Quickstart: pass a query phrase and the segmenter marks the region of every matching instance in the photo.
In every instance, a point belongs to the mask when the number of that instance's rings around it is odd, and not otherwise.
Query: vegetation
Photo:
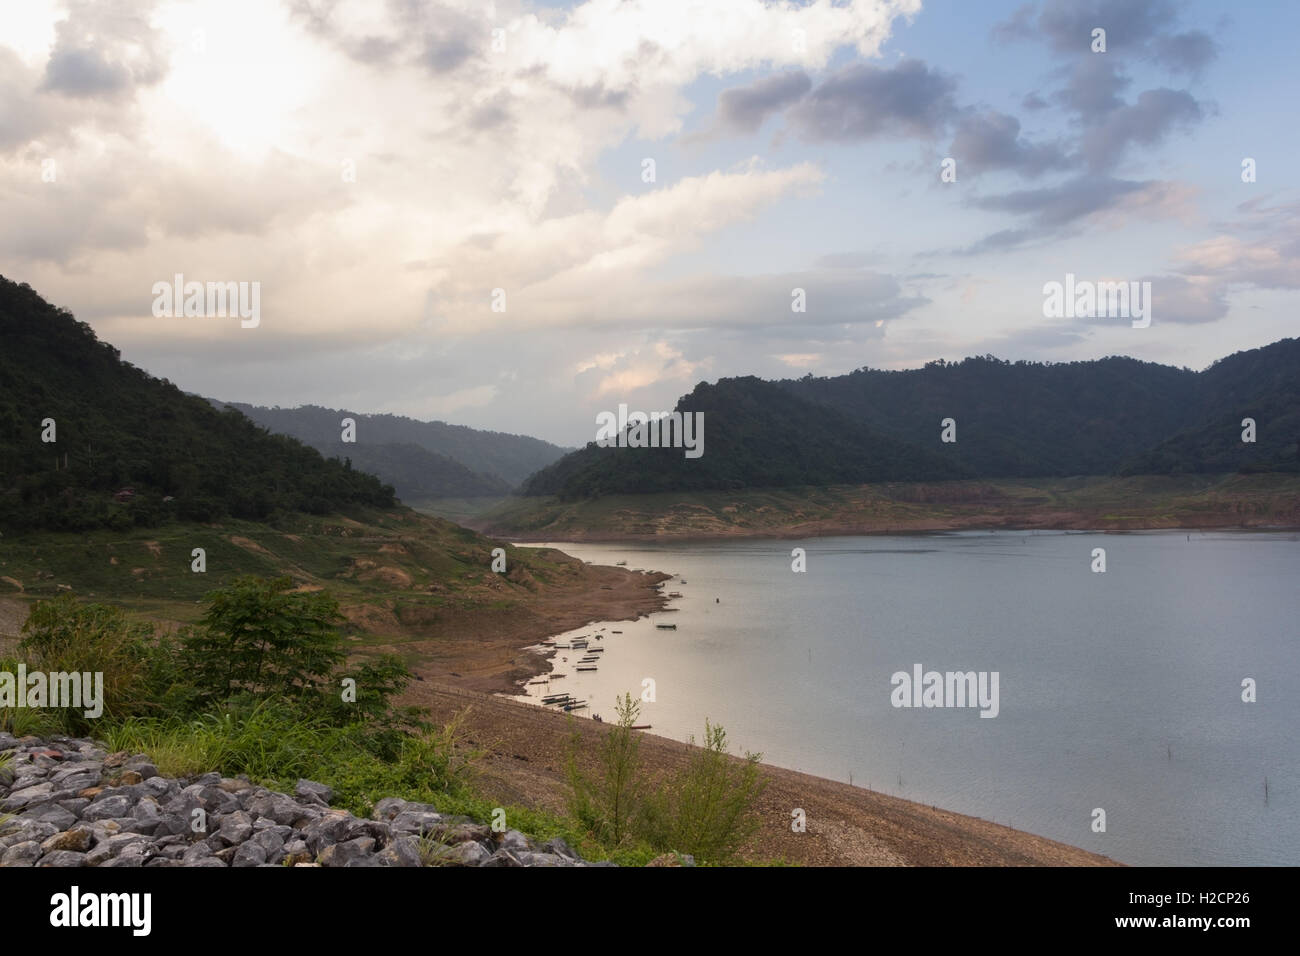
[[[734,862],[741,847],[759,827],[754,805],[766,786],[759,772],[760,755],[750,753],[739,763],[730,756],[724,728],[707,723],[704,746],[690,756],[687,766],[665,781],[651,782],[640,759],[638,733],[632,730],[640,714],[639,703],[626,693],[616,706],[618,720],[605,733],[595,771],[584,769],[579,762],[580,735],[574,735],[567,761],[570,813],[598,841],[612,847],[643,846],[654,852],[686,853],[715,865]]]
[[[321,781],[335,789],[335,805],[366,816],[380,797],[393,796],[436,804],[442,811],[489,819],[500,804],[477,792],[474,766],[483,753],[467,739],[465,711],[434,727],[419,710],[394,703],[411,676],[400,660],[390,655],[351,663],[344,661],[335,600],[326,592],[293,590],[285,578],[242,577],[207,594],[200,617],[173,635],[132,619],[115,606],[78,602],[68,594],[35,603],[18,649],[29,670],[103,671],[105,678],[105,713],[89,727],[81,710],[15,707],[0,710],[0,729],[17,735],[92,734],[112,749],[147,753],[165,776],[191,776],[214,770],[230,775],[243,774],[265,786],[290,791],[300,777]],[[705,843],[682,837],[716,825],[673,819],[672,826],[649,825],[649,812],[669,812],[648,801],[636,755],[635,710],[629,697],[620,712],[628,717],[612,736],[610,767],[623,773],[612,817],[602,810],[611,792],[598,786],[591,790],[590,812],[611,825],[589,826],[590,817],[568,818],[519,806],[504,806],[510,825],[544,840],[561,835],[589,858],[611,857],[622,863],[645,863],[665,840],[685,839],[706,860],[723,860],[741,828],[727,823],[735,814],[712,809],[709,784],[680,784],[680,793],[694,796],[667,804],[673,814],[702,812],[722,825],[723,843]],[[3,660],[0,669],[16,672],[19,660]],[[344,679],[355,681],[355,697],[349,693]]]
[[[394,491],[372,476],[321,455],[291,438],[270,434],[234,410],[222,411],[121,360],[117,350],[99,341],[90,327],[46,302],[30,288],[0,277],[0,416],[0,527],[3,531],[151,527],[177,520],[213,521],[226,515],[260,521],[291,511],[322,514],[365,506],[392,507]]]
[[[681,449],[602,449],[593,443],[544,469],[526,483],[523,494],[570,501],[607,495],[932,481],[959,478],[995,479],[1117,475],[1300,472],[1300,339],[1285,339],[1263,348],[1230,355],[1200,373],[1121,357],[1070,363],[1009,362],[988,355],[951,363],[939,360],[918,369],[895,371],[862,368],[848,375],[767,382],[749,376],[700,385],[677,403],[677,411],[705,412],[705,454],[699,459],[685,459]],[[940,422],[956,419],[956,442],[942,443]],[[1257,421],[1256,442],[1241,441],[1243,418]]]
[[[533,473],[560,458],[566,450],[535,438],[480,430],[438,422],[424,422],[393,415],[370,415],[309,405],[291,409],[261,407],[231,402],[232,406],[271,431],[295,437],[327,456],[350,456],[354,466],[382,477],[407,504],[422,498],[467,498],[505,495]],[[356,420],[357,443],[342,444],[340,422],[345,416]]]

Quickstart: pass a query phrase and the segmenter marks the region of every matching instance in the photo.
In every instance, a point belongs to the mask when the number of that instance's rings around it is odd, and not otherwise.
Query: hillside
[[[261,521],[279,512],[327,513],[367,506],[392,506],[394,491],[372,476],[327,459],[292,438],[270,434],[237,412],[220,410],[121,360],[118,350],[99,341],[89,326],[50,304],[30,288],[0,277],[0,496],[0,527],[5,533],[27,529],[79,530],[106,527],[119,530],[180,520],[207,521],[227,516]]]
[[[677,403],[677,411],[705,412],[705,454],[694,461],[674,450],[585,447],[535,475],[522,488],[526,496],[553,495],[565,501],[610,494],[731,490],[954,479],[1060,478],[1081,475],[1216,474],[1239,471],[1286,472],[1300,470],[1300,339],[1286,339],[1263,348],[1228,356],[1201,373],[1120,357],[1060,364],[1004,361],[988,356],[900,371],[862,369],[842,376],[766,382],[753,377],[702,383]],[[1248,417],[1257,421],[1256,442],[1241,441],[1241,420]],[[941,421],[955,420],[956,441],[943,442]]]
[[[775,385],[753,377],[720,380],[716,385],[701,384],[676,404],[677,412],[703,412],[705,425],[703,455],[688,459],[681,448],[630,449],[589,445],[533,476],[522,489],[525,496],[557,495],[563,498],[580,498],[616,493],[648,493],[673,490],[737,490],[747,488],[906,480],[926,481],[965,477],[965,470],[941,454],[941,446],[931,450],[909,445],[861,426],[845,415],[793,396]]]
[[[269,408],[233,402],[227,403],[270,431],[295,437],[329,457],[351,458],[354,466],[372,472],[394,486],[398,496],[407,502],[422,498],[502,496],[518,486],[529,476],[563,456],[565,449],[531,437],[481,430],[435,421],[426,422],[388,414],[371,415],[310,405],[293,408]],[[350,417],[356,421],[356,442],[344,443],[341,439],[341,419]]]

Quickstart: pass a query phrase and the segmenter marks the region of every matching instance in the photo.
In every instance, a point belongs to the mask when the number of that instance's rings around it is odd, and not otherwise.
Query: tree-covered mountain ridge
[[[602,447],[593,442],[535,474],[524,486],[526,496],[551,495],[570,500],[603,495],[979,478],[1164,475],[1300,471],[1300,338],[1226,356],[1200,372],[1122,357],[1059,363],[1002,360],[989,355],[906,370],[861,369],[844,375],[768,382],[751,376],[700,384],[674,406],[678,413],[704,412],[705,453],[689,459],[679,449]]]

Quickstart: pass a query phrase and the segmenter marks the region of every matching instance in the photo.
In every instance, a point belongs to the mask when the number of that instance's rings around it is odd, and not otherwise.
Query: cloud
[[[960,121],[949,149],[950,154],[956,158],[960,169],[970,169],[976,172],[1002,169],[1015,171],[1032,178],[1052,170],[1067,168],[1073,164],[1062,148],[1055,144],[1035,145],[1020,137],[1020,122],[1015,117],[994,111],[969,114]]]
[[[956,80],[915,60],[906,60],[894,66],[885,68],[864,64],[856,64],[843,68],[832,75],[786,113],[792,128],[810,140],[855,141],[886,135],[899,135],[926,138],[938,135],[959,113],[954,100]]]
[[[802,98],[812,87],[812,82],[804,71],[791,71],[759,79],[747,86],[728,89],[719,96],[716,125],[718,129],[732,133],[755,133],[769,116]]]
[[[130,96],[137,87],[154,85],[166,74],[167,64],[161,34],[150,25],[150,17],[154,4],[122,0],[67,0],[67,17],[56,25],[56,37],[45,71],[43,90],[73,97],[119,99]]]

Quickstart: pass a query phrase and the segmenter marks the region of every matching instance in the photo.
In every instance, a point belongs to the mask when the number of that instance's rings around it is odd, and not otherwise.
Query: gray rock
[[[252,835],[253,829],[252,820],[247,812],[240,810],[229,814],[222,819],[217,833],[223,840],[232,845],[242,843]]]
[[[240,845],[231,863],[232,867],[248,867],[259,866],[267,861],[267,850],[257,842],[250,841]]]
[[[443,817],[435,812],[419,811],[406,809],[397,814],[391,821],[390,828],[392,833],[408,833],[423,834],[433,832],[438,828],[445,825]]]
[[[9,847],[0,854],[0,867],[34,866],[36,862],[43,854],[41,844],[33,840],[28,840]]]
[[[40,867],[77,867],[86,865],[87,853],[63,850],[59,850],[43,855],[36,865]]]
[[[504,832],[498,841],[498,847],[518,851],[526,851],[532,849],[532,842],[522,833],[516,830],[511,829]]]
[[[146,761],[128,763],[124,769],[138,773],[143,780],[147,780],[158,776],[158,772],[157,768],[153,763]]]
[[[54,791],[54,785],[48,782],[33,783],[20,789],[16,788],[12,789],[8,796],[0,806],[0,812],[10,812],[18,810],[44,802],[50,799]]]
[[[438,862],[466,866],[480,866],[487,865],[488,860],[494,855],[479,843],[470,841],[449,848],[444,854],[440,854]]]
[[[485,867],[520,867],[524,865],[523,861],[513,851],[506,849],[498,849],[478,865]],[[472,845],[478,846],[478,843]]]
[[[317,801],[324,805],[328,805],[333,798],[334,790],[329,786],[304,779],[299,779],[295,787],[294,795],[302,799]]]
[[[92,801],[88,798],[77,797],[61,800],[58,805],[80,819],[81,813]]]
[[[193,864],[200,860],[214,856],[212,848],[205,842],[201,841],[191,845],[183,851],[181,859],[188,864]]]
[[[90,821],[106,820],[113,818],[127,816],[131,813],[132,807],[130,798],[125,795],[113,795],[105,797],[101,793],[82,813],[82,819]]]
[[[358,838],[326,847],[318,856],[323,867],[343,867],[349,865],[350,861],[371,855],[375,846],[375,840],[370,837],[358,837]]]
[[[303,838],[313,853],[318,855],[327,847],[337,843],[346,829],[350,815],[339,811],[326,812],[322,817],[308,825],[302,832]]]
[[[78,820],[77,816],[58,804],[44,805],[29,814],[30,818],[49,822],[60,830],[65,830],[73,826]]]
[[[215,857],[205,857],[193,862],[184,864],[190,867],[219,867],[223,868],[228,865]]]
[[[267,829],[256,833],[245,845],[259,845],[264,851],[264,861],[274,864],[279,863],[285,855],[284,851],[285,841],[275,830]]]
[[[420,852],[420,842],[417,837],[410,835],[403,835],[397,837],[384,849],[375,858],[379,865],[394,867],[420,867],[422,863]]]

